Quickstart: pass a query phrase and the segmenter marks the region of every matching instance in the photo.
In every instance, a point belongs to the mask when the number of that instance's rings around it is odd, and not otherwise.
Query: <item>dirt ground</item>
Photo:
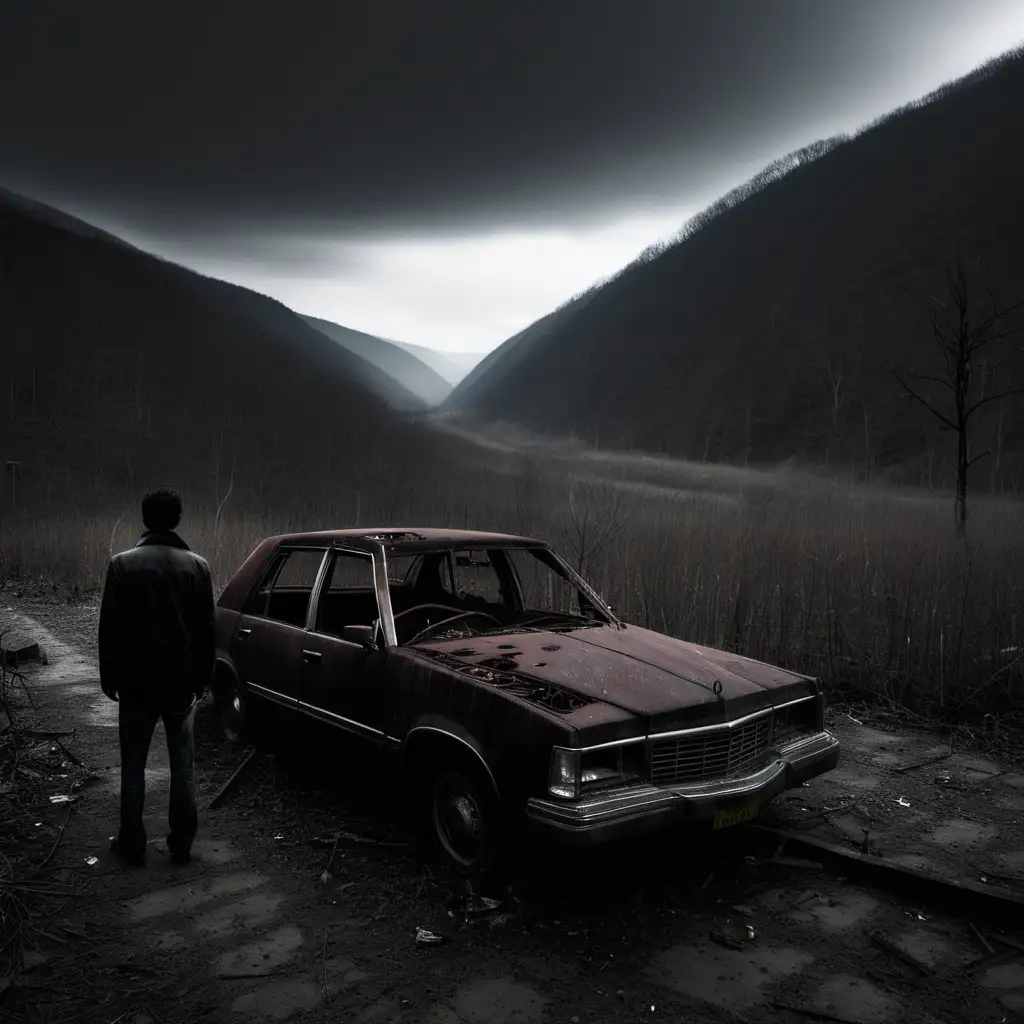
[[[72,893],[58,905],[42,900],[26,931],[26,967],[0,995],[0,1020],[33,1022],[352,1022],[356,1024],[518,1024],[657,1021],[702,1022],[837,1021],[858,1024],[966,1022],[988,1024],[1024,1019],[1024,948],[1024,926],[954,909],[939,897],[874,882],[794,846],[777,852],[778,840],[745,828],[712,833],[683,831],[582,854],[523,844],[504,878],[475,895],[422,850],[400,816],[400,780],[344,747],[336,733],[307,730],[276,752],[258,752],[243,780],[214,810],[203,810],[247,752],[223,744],[210,706],[204,703],[196,720],[201,829],[191,865],[174,868],[163,846],[168,774],[160,727],[151,752],[146,822],[151,844],[145,869],[122,868],[106,851],[117,812],[116,706],[102,697],[95,660],[96,601],[70,604],[44,587],[10,583],[0,594],[0,622],[41,643],[48,663],[26,667],[27,693],[16,693],[17,722],[41,730],[75,730],[63,743],[82,768],[53,748],[63,775],[24,812],[34,818],[34,861],[54,850],[41,875]],[[881,728],[856,712],[835,708],[829,716],[845,747],[839,769],[776,800],[763,819],[907,864],[1024,893],[1024,769],[956,748],[932,733]],[[991,957],[970,924],[989,938],[1006,937]],[[440,944],[417,944],[421,927],[443,938]],[[885,946],[886,940],[913,957],[917,966]]]

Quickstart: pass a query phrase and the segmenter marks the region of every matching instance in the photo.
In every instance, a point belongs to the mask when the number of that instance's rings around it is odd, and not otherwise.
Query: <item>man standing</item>
[[[101,687],[106,696],[119,703],[119,734],[121,757],[120,832],[111,845],[112,852],[126,864],[144,865],[147,840],[142,818],[145,793],[145,768],[156,721],[162,718],[167,741],[171,775],[168,846],[175,864],[187,864],[197,827],[194,767],[194,718],[196,701],[202,698],[210,685],[214,664],[214,602],[211,574],[206,560],[191,551],[175,531],[182,513],[181,499],[175,490],[167,488],[148,493],[142,501],[142,517],[146,530],[133,548],[115,555],[108,564],[100,611],[99,644]]]

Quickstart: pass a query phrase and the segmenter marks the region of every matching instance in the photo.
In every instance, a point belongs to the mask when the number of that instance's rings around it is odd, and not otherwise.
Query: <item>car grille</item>
[[[765,715],[741,726],[711,730],[694,734],[655,740],[651,744],[651,783],[666,784],[722,779],[752,771],[766,761],[766,755],[772,741],[772,715]]]

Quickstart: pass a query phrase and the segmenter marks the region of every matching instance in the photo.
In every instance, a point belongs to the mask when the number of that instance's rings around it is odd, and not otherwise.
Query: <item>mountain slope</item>
[[[937,372],[924,305],[943,293],[946,266],[962,258],[977,298],[991,287],[1006,305],[1024,297],[1024,212],[1019,183],[1024,172],[1024,138],[1013,126],[1024,123],[1024,60],[1013,54],[848,138],[830,139],[784,159],[693,222],[675,243],[653,249],[608,283],[512,339],[456,388],[444,407],[611,446],[631,446],[699,458],[772,461],[792,456],[865,468],[914,458],[936,443],[935,425],[917,404],[899,397],[887,364]],[[1024,446],[1010,409],[999,429],[1000,451]],[[996,409],[984,430],[994,432]]]
[[[443,352],[428,347],[402,342],[392,341],[391,343],[410,353],[430,367],[451,386],[458,384],[466,375],[486,354],[482,352],[467,352],[447,351]]]
[[[91,232],[61,224],[18,203],[0,200],[0,345],[5,382],[0,430],[0,452],[5,460],[18,462],[17,504],[7,476],[0,515],[17,517],[74,512],[135,501],[143,488],[168,481],[184,490],[192,504],[216,508],[233,480],[232,506],[296,510],[392,477],[397,468],[427,458],[417,432],[390,409],[380,393],[392,384],[383,372],[316,331],[280,303],[237,286],[210,279]]]
[[[411,409],[426,404],[432,406],[440,404],[451,392],[451,385],[433,369],[403,346],[320,318],[305,315],[301,318],[312,327],[383,371],[395,384],[391,400],[397,407],[404,405]]]

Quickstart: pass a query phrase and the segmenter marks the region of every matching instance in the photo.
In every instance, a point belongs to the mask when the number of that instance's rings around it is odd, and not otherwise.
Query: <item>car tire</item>
[[[482,774],[462,764],[440,764],[428,777],[425,787],[424,816],[429,839],[443,860],[460,874],[467,876],[487,875],[497,864],[501,847],[502,824],[498,800],[489,781],[482,778]]]
[[[226,740],[231,744],[250,745],[256,743],[260,733],[257,720],[257,711],[252,705],[252,701],[237,680],[232,679],[217,689],[216,694],[217,709],[220,716],[223,734]]]

